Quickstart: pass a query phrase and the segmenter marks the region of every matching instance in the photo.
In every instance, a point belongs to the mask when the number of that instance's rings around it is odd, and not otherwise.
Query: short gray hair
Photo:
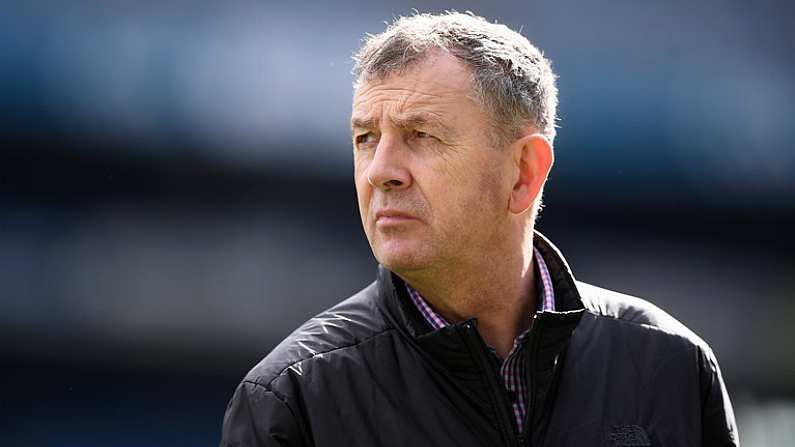
[[[430,50],[439,49],[448,51],[471,69],[474,93],[491,117],[501,143],[506,143],[517,137],[520,131],[531,124],[553,142],[556,131],[557,88],[549,60],[523,36],[504,25],[493,23],[473,14],[448,11],[439,15],[421,14],[398,18],[384,32],[366,37],[361,48],[354,56],[355,65],[353,73],[356,78],[355,87],[368,78],[382,79],[395,72],[400,72],[421,61]]]

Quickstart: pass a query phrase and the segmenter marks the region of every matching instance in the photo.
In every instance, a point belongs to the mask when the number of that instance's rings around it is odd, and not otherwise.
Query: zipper
[[[533,418],[536,408],[536,404],[535,400],[537,392],[537,381],[535,375],[535,369],[537,361],[538,344],[540,340],[539,334],[542,329],[542,319],[537,312],[532,318],[527,346],[530,355],[528,367],[529,368],[528,383],[528,403],[527,410],[525,415],[522,434],[526,441],[526,447],[532,447],[532,437],[529,432],[533,424]]]
[[[467,320],[464,324],[466,336],[465,338],[470,349],[470,352],[474,353],[480,364],[486,373],[487,381],[497,402],[497,412],[499,420],[499,429],[509,446],[513,446],[520,447],[524,445],[524,437],[521,433],[516,437],[514,427],[509,410],[510,404],[505,397],[505,393],[492,364],[488,356],[488,350],[486,344],[473,324],[472,320]]]

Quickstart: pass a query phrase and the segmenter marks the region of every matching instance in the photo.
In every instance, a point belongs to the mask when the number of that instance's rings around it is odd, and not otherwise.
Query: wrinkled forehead
[[[367,116],[387,108],[396,113],[400,113],[416,108],[432,112],[436,110],[441,112],[449,108],[453,109],[480,104],[473,101],[472,76],[471,70],[456,58],[448,53],[442,53],[428,56],[410,67],[381,74],[364,77],[358,82],[353,95],[352,119],[366,119]]]

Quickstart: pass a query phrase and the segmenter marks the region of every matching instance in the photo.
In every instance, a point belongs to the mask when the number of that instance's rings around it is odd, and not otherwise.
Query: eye
[[[430,134],[426,132],[422,131],[414,131],[414,136],[417,138],[423,139],[428,138],[432,138],[434,137]]]
[[[362,146],[367,145],[377,144],[378,140],[377,136],[372,132],[368,132],[363,134],[357,135],[355,138],[355,144],[357,148]]]

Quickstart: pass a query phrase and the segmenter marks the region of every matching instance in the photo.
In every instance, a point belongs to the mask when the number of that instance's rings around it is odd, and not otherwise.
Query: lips
[[[416,220],[418,220],[415,216],[398,210],[388,209],[383,209],[376,212],[375,216],[375,220],[376,224],[381,225],[388,225],[404,223]]]

